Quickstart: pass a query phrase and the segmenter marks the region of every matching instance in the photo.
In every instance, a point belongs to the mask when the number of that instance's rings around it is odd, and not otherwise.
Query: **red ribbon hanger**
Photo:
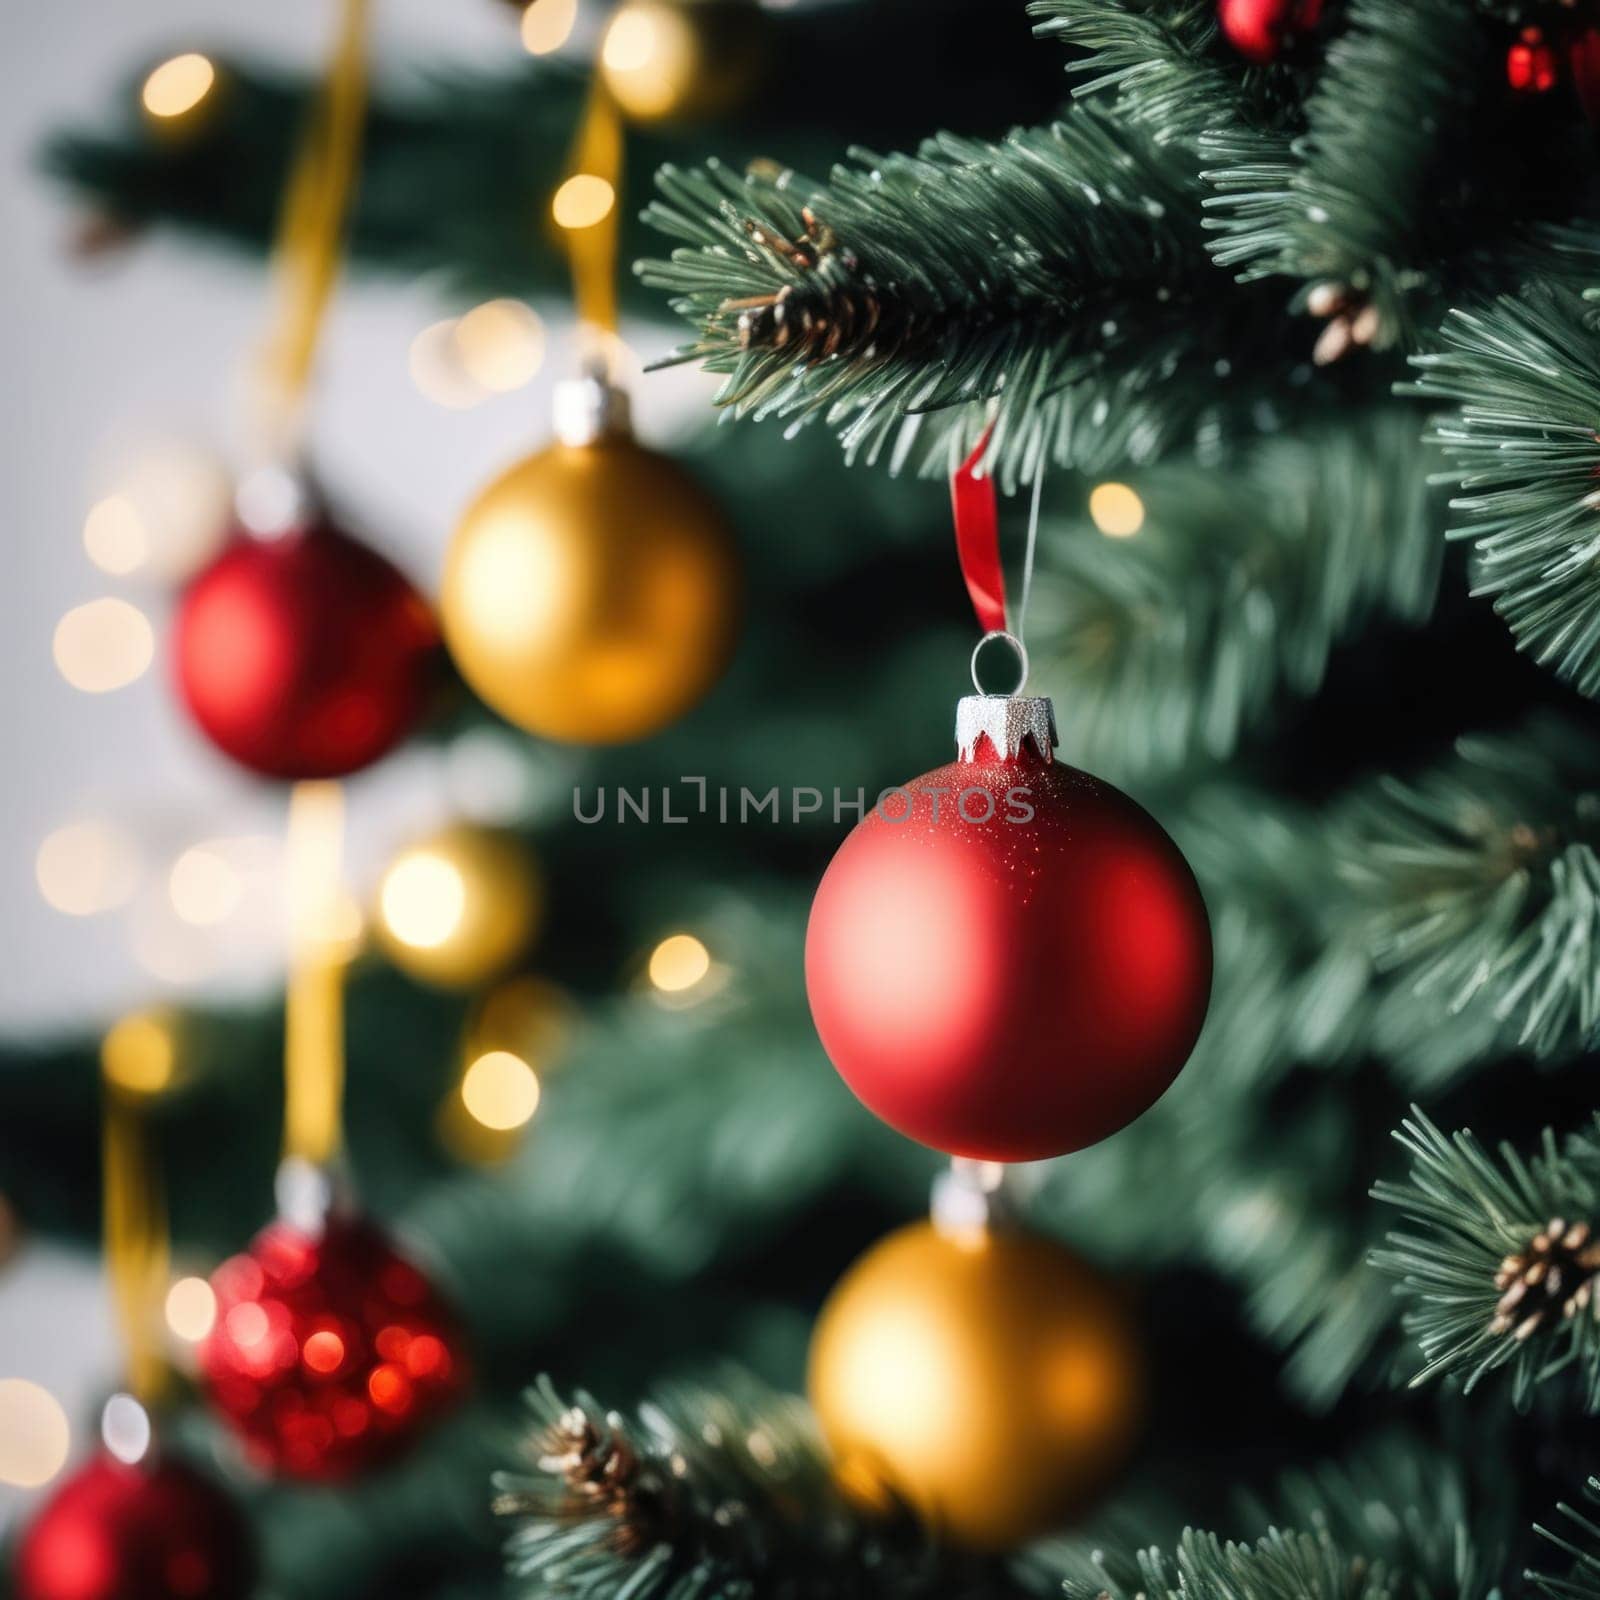
[[[1005,584],[999,549],[997,492],[992,474],[977,472],[993,431],[992,422],[985,430],[970,454],[951,475],[951,494],[957,549],[961,572],[979,624],[985,634],[1007,630]]]

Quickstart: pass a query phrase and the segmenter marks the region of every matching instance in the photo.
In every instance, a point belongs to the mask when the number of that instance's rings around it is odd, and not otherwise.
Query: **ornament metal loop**
[[[977,692],[981,695],[992,692],[985,689],[979,677],[978,666],[979,657],[985,646],[992,641],[1004,641],[1011,647],[1017,658],[1020,675],[1014,687],[1006,693],[1013,695],[1021,694],[1027,683],[1030,669],[1028,652],[1021,638],[1007,630],[995,629],[985,633],[975,646],[971,658],[970,667],[972,679]]]

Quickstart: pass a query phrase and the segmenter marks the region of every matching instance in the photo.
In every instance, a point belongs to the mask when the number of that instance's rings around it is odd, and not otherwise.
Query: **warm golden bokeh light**
[[[543,321],[527,306],[513,299],[499,299],[483,303],[464,314],[454,325],[453,344],[462,371],[471,382],[492,393],[509,393],[527,384],[538,372],[544,360],[545,340]]]
[[[53,909],[74,916],[92,915],[117,907],[130,897],[138,882],[138,859],[132,840],[120,830],[105,822],[87,821],[58,828],[42,841],[35,859],[36,880],[42,897]]]
[[[596,174],[578,173],[567,179],[556,192],[552,201],[552,215],[559,226],[568,230],[578,230],[598,224],[609,215],[615,205],[615,192],[610,182]]]
[[[202,54],[191,52],[167,60],[150,72],[143,85],[140,101],[151,116],[161,119],[175,118],[190,112],[204,100],[215,84],[216,72],[212,62]]]
[[[1098,485],[1091,491],[1088,502],[1089,513],[1099,532],[1111,538],[1131,537],[1140,530],[1145,520],[1145,507],[1139,495],[1129,486],[1115,482],[1106,482]]]
[[[165,1299],[165,1316],[168,1327],[175,1337],[189,1343],[198,1343],[209,1335],[216,1318],[216,1297],[208,1282],[199,1276],[187,1276],[174,1281]]]
[[[521,38],[524,48],[534,56],[556,52],[567,42],[575,25],[578,9],[577,0],[530,0],[523,13],[521,21]]]
[[[689,934],[675,934],[664,939],[653,950],[648,963],[648,977],[657,989],[669,994],[686,991],[702,981],[710,971],[711,961],[708,950],[700,940]]]
[[[630,117],[650,120],[670,116],[681,109],[695,91],[697,77],[709,68],[699,30],[684,8],[653,0],[632,0],[618,9],[608,27],[601,47],[601,60],[607,85]]]
[[[215,849],[202,845],[186,850],[175,862],[169,875],[168,890],[173,909],[181,920],[195,926],[212,926],[227,920],[239,906],[243,893],[243,884],[236,868]]]
[[[70,1432],[63,1408],[48,1391],[26,1380],[12,1378],[0,1380],[0,1484],[26,1489],[38,1488],[51,1480],[66,1462],[70,1444]]]
[[[157,1011],[133,1013],[118,1022],[106,1033],[101,1046],[101,1064],[106,1081],[130,1093],[145,1095],[159,1094],[171,1085],[176,1074],[178,1053],[175,1024],[169,1014]]]
[[[110,575],[124,576],[136,571],[148,561],[150,553],[149,535],[138,509],[127,496],[119,493],[110,495],[96,503],[87,514],[83,530],[83,542],[86,553],[95,566]]]
[[[504,1131],[521,1127],[531,1119],[539,1103],[540,1087],[536,1074],[525,1061],[508,1051],[494,1050],[480,1056],[466,1069],[461,1086],[461,1098],[470,1115],[490,1130]]]
[[[103,693],[122,688],[138,679],[148,668],[154,656],[154,634],[148,619],[133,605],[116,597],[104,597],[73,608],[60,619],[53,638],[53,658],[64,679],[73,687],[87,693]]]
[[[408,355],[408,370],[414,386],[427,399],[448,409],[465,410],[485,399],[485,391],[462,371],[455,338],[457,323],[454,318],[432,323],[413,338]]]
[[[466,887],[455,864],[426,850],[414,850],[399,857],[384,876],[380,892],[380,908],[387,930],[403,944],[427,950],[445,943],[459,927],[466,905]]]
[[[661,18],[651,9],[623,9],[615,18],[608,29],[602,45],[602,60],[607,68],[619,72],[632,72],[648,67],[661,51],[664,31]]]

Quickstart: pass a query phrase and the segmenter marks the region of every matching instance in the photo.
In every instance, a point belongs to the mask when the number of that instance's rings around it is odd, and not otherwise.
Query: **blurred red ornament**
[[[280,1219],[262,1230],[245,1253],[224,1262],[211,1278],[217,1301],[216,1322],[201,1351],[201,1370],[216,1408],[244,1440],[248,1454],[260,1466],[289,1477],[329,1481],[354,1475],[399,1453],[460,1396],[468,1373],[463,1338],[455,1317],[428,1279],[368,1221],[334,1213],[317,1234]]]
[[[1048,700],[976,695],[962,701],[957,724],[963,759],[886,793],[841,845],[817,890],[806,939],[806,980],[814,1024],[833,1063],[865,1106],[905,1135],[952,1155],[1006,1162],[1051,1157],[1088,1146],[1119,1130],[1154,1103],[1179,1073],[1200,1031],[1208,1000],[1213,955],[1207,913],[1191,870],[1161,826],[1120,790],[1053,760],[1053,718]]]
[[[1320,20],[1325,0],[1218,0],[1217,13],[1220,28],[1234,49],[1251,61],[1264,64],[1274,61],[1295,38],[1314,29]]]
[[[1508,51],[1506,59],[1507,80],[1514,91],[1527,94],[1543,94],[1553,88],[1559,80],[1559,60],[1556,52],[1539,27],[1524,28]]]
[[[177,1460],[159,1459],[128,1465],[104,1453],[66,1479],[23,1533],[16,1552],[14,1576],[16,1600],[243,1600],[253,1589],[255,1563],[249,1528],[238,1507],[218,1485]]]
[[[1600,25],[1592,23],[1575,28],[1567,41],[1567,65],[1571,73],[1576,92],[1585,114],[1591,125],[1600,126]]]
[[[320,517],[266,537],[238,531],[222,554],[192,581],[182,596],[175,627],[175,666],[181,696],[203,733],[228,756],[263,776],[285,780],[345,776],[376,761],[408,734],[425,710],[438,658],[439,636],[431,610],[417,591],[389,561]]]

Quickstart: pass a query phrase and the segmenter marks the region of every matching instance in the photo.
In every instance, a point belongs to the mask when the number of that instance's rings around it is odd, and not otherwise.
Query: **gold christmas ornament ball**
[[[821,1312],[810,1347],[808,1389],[844,1492],[881,1511],[908,1505],[942,1540],[984,1550],[1002,1549],[1060,1526],[1109,1482],[1131,1447],[1141,1407],[1142,1369],[1131,1325],[1116,1295],[1091,1269],[1053,1241],[1001,1227],[946,1234],[923,1222],[895,1232],[864,1255],[836,1286]]]
[[[698,702],[718,679],[731,653],[738,607],[738,569],[732,540],[717,504],[677,464],[611,425],[585,441],[580,429],[509,470],[489,486],[465,512],[447,554],[441,609],[447,646],[468,684],[492,709],[532,734],[563,742],[599,745],[642,739],[667,726]]]
[[[767,23],[755,0],[623,0],[612,16],[602,41],[598,65],[604,83],[627,118],[637,123],[708,121],[732,111],[752,93],[766,58]]]
[[[497,976],[525,950],[536,932],[542,906],[542,882],[530,852],[514,834],[462,823],[406,848],[391,862],[380,883],[374,926],[380,947],[397,968],[423,982],[443,988],[474,988]]]

